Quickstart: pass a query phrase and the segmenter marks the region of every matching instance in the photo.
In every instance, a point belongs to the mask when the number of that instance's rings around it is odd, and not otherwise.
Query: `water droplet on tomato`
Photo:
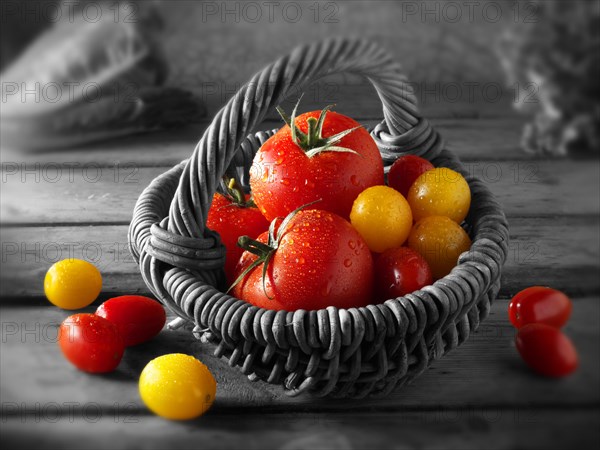
[[[351,241],[353,240],[349,241],[348,240],[348,245],[350,249],[354,249],[356,248],[356,244],[355,241]]]
[[[357,186],[359,185],[358,177],[356,175],[352,175],[350,179],[352,185]]]
[[[352,260],[348,258],[344,260],[344,266],[348,268],[352,266]]]
[[[283,179],[280,179],[280,183],[286,185],[287,187],[290,183],[289,179],[285,178],[281,178]]]
[[[321,291],[321,295],[325,297],[330,295],[333,286],[331,280],[329,280],[322,286]]]
[[[306,262],[304,257],[300,256],[299,258],[296,258],[296,263],[300,264],[304,264]]]

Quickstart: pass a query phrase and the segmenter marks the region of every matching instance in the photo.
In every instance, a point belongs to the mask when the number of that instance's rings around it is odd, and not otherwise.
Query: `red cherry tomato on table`
[[[388,185],[398,191],[405,197],[407,197],[410,188],[417,178],[426,171],[434,169],[434,166],[427,160],[415,155],[406,155],[398,158],[392,165],[388,174]]]
[[[223,244],[226,248],[226,252],[225,271],[228,283],[234,282],[233,274],[237,263],[243,251],[237,244],[238,238],[245,235],[255,238],[260,234],[268,229],[269,223],[255,206],[246,203],[251,197],[246,195],[244,198],[244,203],[237,202],[217,192],[213,197],[213,201],[207,217],[207,227],[219,233]]]
[[[358,122],[346,116],[326,110],[307,112],[295,118],[296,139],[294,139],[290,126],[286,125],[264,143],[255,156],[250,174],[250,183],[256,204],[268,220],[285,216],[296,209],[311,202],[321,199],[313,208],[330,211],[348,219],[355,198],[368,187],[384,184],[383,162],[378,147],[368,131],[360,126]],[[349,131],[338,140],[333,139],[329,148],[327,142],[337,135]],[[325,114],[321,129],[318,125],[320,114]],[[312,135],[310,142],[303,140],[301,135]],[[309,123],[314,123],[311,127],[312,133],[308,133]],[[310,153],[319,149],[324,149],[315,154]]]
[[[60,325],[58,339],[59,345],[66,358],[80,370],[93,373],[101,373],[113,371],[118,365],[124,352],[124,343],[116,325],[102,317],[87,313],[71,315]]]
[[[516,346],[522,358],[530,368],[543,375],[550,377],[562,377],[574,372],[578,365],[578,357],[577,352],[571,340],[558,329],[552,326],[540,323],[534,323],[522,326],[519,330],[516,337]]]
[[[432,275],[431,270],[426,260],[419,253],[409,248],[402,247],[388,250],[377,256],[375,260],[375,289],[377,299],[381,301],[402,296],[415,291],[432,283]]]
[[[271,247],[264,245],[269,242],[268,233],[264,233],[253,243],[254,249],[261,249],[266,252],[260,257],[249,251],[244,252],[236,269],[236,275],[240,276],[254,264],[258,263],[233,288],[233,295],[257,306],[269,309],[293,311],[298,309],[313,310],[334,306],[341,308],[359,307],[369,304],[371,300],[373,276],[373,265],[371,253],[363,239],[349,222],[330,212],[315,210],[299,211],[286,226],[280,224],[278,230],[282,234],[277,244],[271,243]],[[268,257],[264,281],[263,276],[264,263],[259,258]]]
[[[125,346],[133,346],[148,341],[158,334],[164,326],[166,321],[166,314],[162,305],[158,302],[150,298],[136,295],[128,295],[113,298],[108,300],[98,307],[96,314],[108,320],[116,325],[124,341]]]
[[[570,316],[572,308],[572,304],[569,298],[562,292],[548,287],[534,286],[525,289],[521,291],[514,296],[509,304],[509,318],[512,324],[517,328],[519,328],[530,323],[544,323],[559,328],[565,324]]]

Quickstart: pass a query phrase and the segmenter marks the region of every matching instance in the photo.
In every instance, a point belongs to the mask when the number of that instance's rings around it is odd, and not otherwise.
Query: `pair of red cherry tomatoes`
[[[73,315],[64,320],[59,329],[59,345],[66,358],[74,365],[81,370],[92,373],[103,373],[113,371],[118,365],[122,358],[125,348],[145,342],[151,339],[159,333],[165,324],[166,316],[164,309],[157,301],[143,296],[127,295],[110,299],[100,305],[95,313],[81,313]]]
[[[572,304],[569,298],[562,292],[547,287],[535,286],[523,290],[513,297],[509,305],[509,318],[511,322],[518,330],[516,337],[516,346],[522,358],[528,366],[538,373],[550,377],[562,377],[570,374],[575,371],[578,366],[578,357],[576,349],[572,342],[560,329],[569,319],[572,308]]]

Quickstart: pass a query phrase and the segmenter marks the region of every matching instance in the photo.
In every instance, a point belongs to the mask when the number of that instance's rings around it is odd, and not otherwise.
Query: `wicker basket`
[[[129,232],[129,241],[146,283],[160,301],[178,315],[195,323],[195,333],[216,345],[215,354],[227,358],[231,366],[238,366],[252,380],[258,379],[281,385],[291,395],[307,392],[318,396],[355,397],[386,394],[420,374],[434,360],[462,343],[486,316],[499,290],[501,271],[508,250],[508,226],[501,207],[482,182],[469,175],[455,156],[444,149],[439,134],[417,113],[416,100],[398,65],[376,44],[359,40],[334,39],[298,48],[255,75],[218,113],[198,143],[191,157],[157,178],[144,191],[137,202]],[[236,170],[246,184],[254,153],[274,131],[249,134],[271,108],[279,104],[292,90],[297,93],[309,83],[328,74],[350,72],[368,77],[382,102],[384,120],[371,131],[387,166],[402,154],[417,154],[432,161],[435,166],[449,167],[465,175],[472,193],[472,204],[465,226],[473,240],[472,249],[460,256],[459,263],[450,274],[431,285],[405,296],[362,308],[285,312],[262,309],[222,293],[225,252],[217,234],[205,227],[207,212],[222,176],[227,171]]]

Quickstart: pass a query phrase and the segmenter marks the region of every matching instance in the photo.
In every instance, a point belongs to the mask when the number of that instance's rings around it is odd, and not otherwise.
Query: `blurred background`
[[[0,438],[15,448],[197,448],[199,444],[214,448],[490,448],[598,448],[600,407],[599,323],[600,213],[600,11],[598,0],[505,1],[279,0],[235,1],[149,0],[0,0],[0,155],[2,182],[0,192],[0,314],[1,318],[0,387]],[[213,350],[184,329],[166,331],[152,344],[131,350],[115,374],[92,378],[67,365],[53,337],[68,312],[52,307],[44,296],[43,279],[48,268],[59,260],[76,257],[94,263],[104,276],[100,301],[122,294],[151,295],[130,252],[127,236],[134,206],[143,190],[155,179],[191,155],[210,119],[251,75],[298,45],[333,36],[359,36],[378,42],[400,62],[415,91],[421,110],[470,173],[484,182],[502,204],[510,224],[511,240],[499,295],[488,318],[463,346],[437,362],[414,383],[382,399],[351,402],[286,397],[277,386],[249,382],[241,372],[213,355]],[[509,298],[532,284],[549,285],[565,292],[574,300],[573,317],[565,328],[580,353],[581,367],[572,377],[556,382],[533,376],[520,361],[514,347],[514,331],[506,316]],[[218,376],[219,390],[212,413],[197,421],[175,424],[152,417],[140,400],[137,385],[141,369],[152,357],[175,351],[198,355]],[[370,84],[361,78],[339,74],[307,87],[301,106],[303,112],[330,104],[369,127],[382,119],[381,103]],[[281,119],[272,111],[258,127],[262,130],[281,127]],[[283,106],[289,111],[301,92],[293,92]]]
[[[599,7],[596,1],[587,0],[543,2],[527,1],[448,2],[344,1],[292,1],[262,2],[150,0],[131,2],[2,0],[2,23],[0,67],[2,74],[2,124],[6,144],[27,148],[73,145],[132,133],[181,126],[214,114],[245,80],[268,63],[300,43],[341,35],[361,36],[378,41],[400,61],[426,112],[435,116],[437,110],[456,110],[463,114],[493,114],[513,107],[531,116],[521,143],[528,151],[563,155],[573,152],[597,152],[599,120]],[[321,104],[338,98],[344,92],[360,92],[360,86],[343,92],[343,85],[365,85],[365,80],[339,77],[316,89]],[[471,108],[456,108],[467,103]]]

